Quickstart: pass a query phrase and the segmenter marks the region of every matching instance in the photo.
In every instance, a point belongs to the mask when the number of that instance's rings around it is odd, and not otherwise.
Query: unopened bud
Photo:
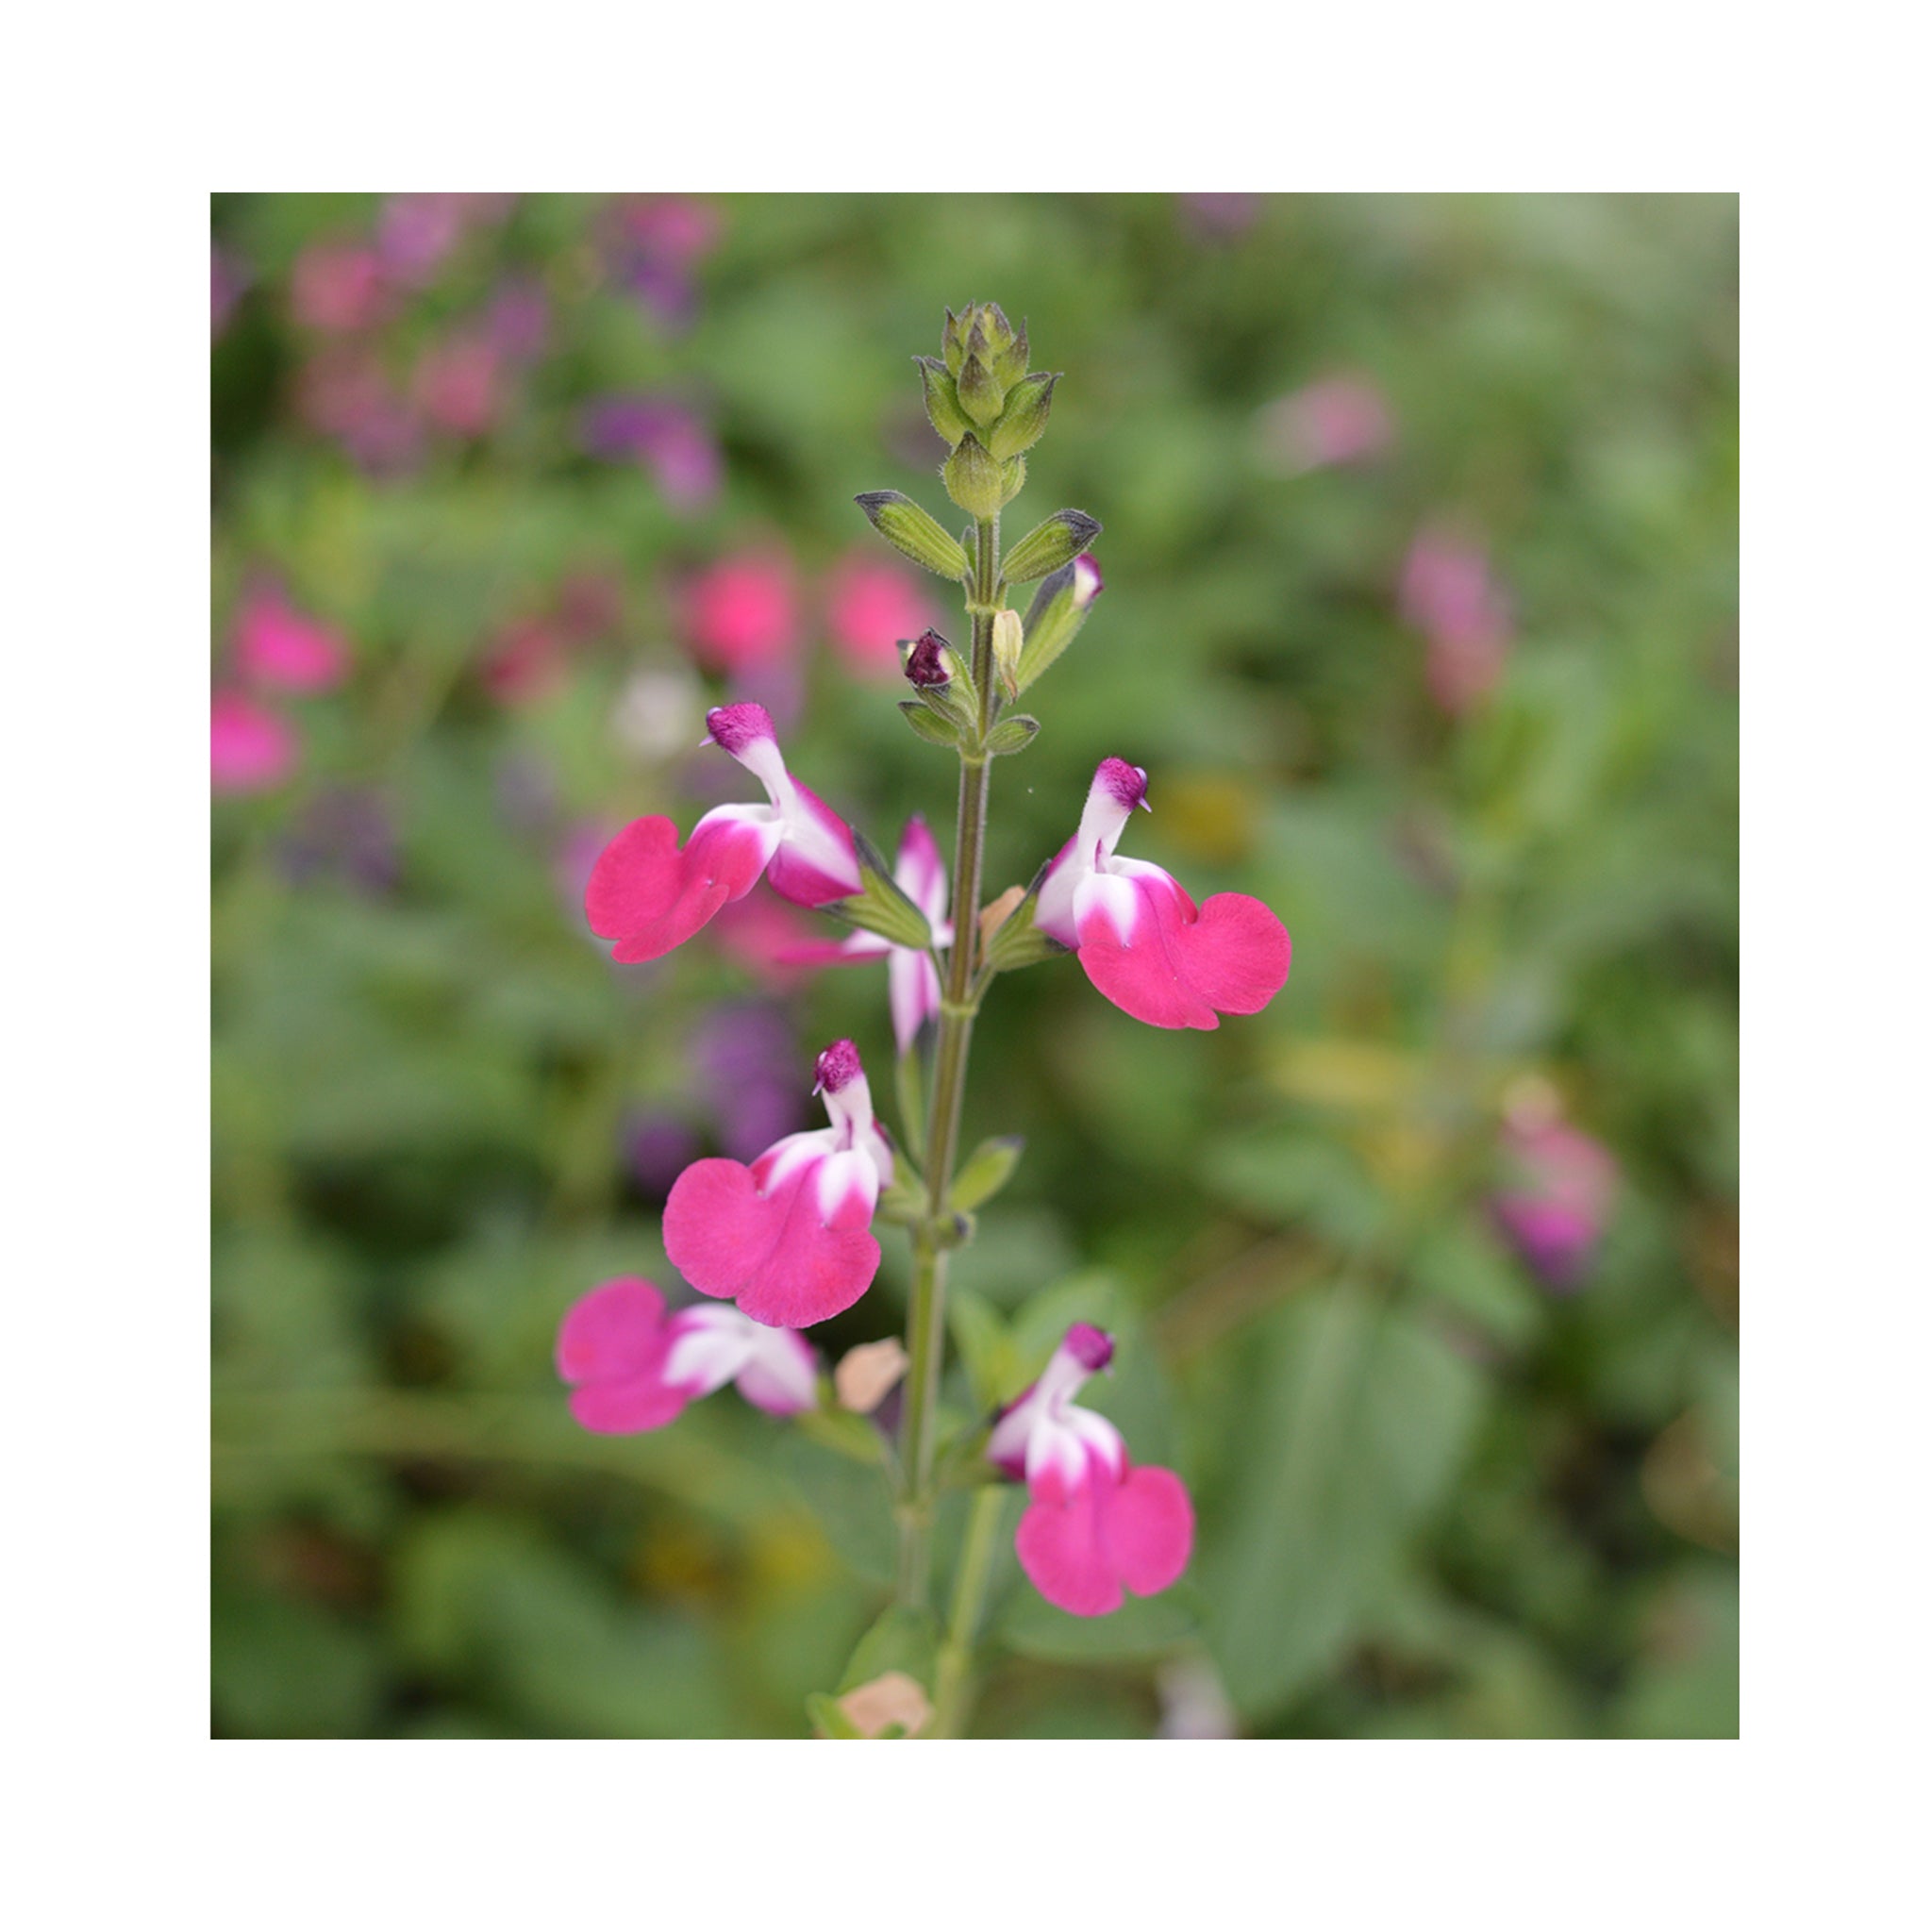
[[[946,319],[942,333],[942,358],[946,371],[957,378],[964,360],[966,337],[971,311],[970,306],[964,315],[956,317],[949,307],[946,310]]]
[[[971,432],[965,436],[944,463],[941,473],[948,494],[957,505],[977,519],[989,519],[996,515],[1003,504],[1004,478],[1001,466]],[[960,558],[958,575],[965,571],[965,553],[954,544]]]
[[[840,1361],[833,1373],[834,1389],[841,1407],[856,1414],[871,1414],[904,1375],[908,1360],[907,1351],[895,1336],[852,1348]]]
[[[992,662],[1000,684],[1010,697],[1018,694],[1017,677],[1024,643],[1023,625],[1019,613],[1009,608],[1002,608],[993,619],[991,644]]]
[[[1004,407],[1005,391],[993,375],[990,358],[970,349],[957,378],[957,392],[959,408],[982,429],[999,420]]]
[[[1099,566],[1090,555],[1082,555],[1041,581],[1024,622],[1025,638],[1017,682],[1023,691],[1056,660],[1073,641],[1103,586]]]
[[[1075,509],[1063,509],[1055,513],[1023,538],[1002,561],[1003,573],[1009,582],[1021,582],[1041,577],[1072,562],[1102,529],[1094,518]]]
[[[1027,374],[1029,353],[1026,327],[1024,322],[1021,328],[1006,347],[995,355],[994,375],[1008,389]]]
[[[991,453],[1002,459],[1012,458],[1030,447],[1040,439],[1047,424],[1053,389],[1059,375],[1043,372],[1024,377],[1007,392],[1003,411],[989,439]]]
[[[940,358],[919,358],[918,362],[922,374],[925,409],[933,427],[949,445],[957,443],[972,425],[960,407],[954,379]]]
[[[903,555],[935,574],[957,581],[964,575],[970,566],[964,549],[930,516],[901,492],[888,491],[862,494],[855,499],[877,531]]]
[[[952,683],[957,661],[946,641],[936,630],[929,628],[908,648],[904,665],[905,675],[914,686],[923,689],[941,689]]]
[[[1002,506],[1009,504],[1024,489],[1027,474],[1026,458],[1022,455],[1007,460],[1002,467]]]

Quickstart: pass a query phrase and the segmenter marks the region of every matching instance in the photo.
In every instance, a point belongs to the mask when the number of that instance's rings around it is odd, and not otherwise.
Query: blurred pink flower
[[[373,247],[354,242],[313,242],[296,258],[291,277],[291,308],[296,322],[304,327],[333,335],[363,330],[382,320],[389,309],[389,295],[380,258]]]
[[[720,561],[685,583],[681,600],[683,639],[694,660],[705,669],[735,675],[779,664],[792,655],[798,622],[796,591],[791,564],[776,553],[744,553]]]
[[[774,894],[751,893],[722,907],[708,927],[719,949],[748,969],[767,991],[782,993],[809,974],[812,967],[791,956],[812,945],[821,936],[815,926]]]
[[[299,749],[295,732],[287,721],[240,691],[216,691],[211,705],[211,783],[215,793],[239,794],[271,791],[284,782],[294,770]]]
[[[696,308],[695,266],[716,243],[722,222],[713,206],[680,195],[638,198],[618,205],[612,222],[613,240],[609,251],[612,274],[658,319],[676,328],[689,323]]]
[[[1246,233],[1259,216],[1264,197],[1256,192],[1198,192],[1182,194],[1178,197],[1185,222],[1200,239],[1217,241],[1234,240]]]
[[[608,395],[593,402],[585,412],[580,434],[587,451],[608,460],[641,460],[652,472],[662,492],[675,510],[699,508],[715,498],[723,480],[723,458],[708,426],[696,412],[671,399],[648,393]]]
[[[933,610],[920,585],[906,572],[862,550],[848,553],[834,568],[825,585],[825,608],[832,641],[848,668],[858,676],[889,680],[897,676],[900,670],[898,641],[916,639],[936,621]]]
[[[1479,545],[1443,527],[1429,527],[1417,534],[1403,566],[1399,593],[1402,616],[1424,635],[1427,647],[1425,674],[1430,691],[1442,710],[1458,717],[1483,699],[1501,677],[1514,631],[1508,596],[1493,576],[1487,552]]]
[[[248,593],[242,606],[236,624],[236,661],[241,672],[255,684],[294,692],[317,692],[334,689],[348,675],[352,660],[350,646],[339,632],[292,609],[275,592],[258,590]]]
[[[459,331],[428,347],[416,367],[413,389],[415,399],[430,424],[453,436],[475,439],[486,435],[494,425],[502,403],[499,353],[483,335]]]
[[[365,349],[336,345],[312,358],[301,370],[297,394],[299,412],[311,427],[340,442],[355,461],[372,473],[390,475],[411,467],[420,453],[423,429],[414,408],[391,381],[378,360]]]
[[[501,282],[485,309],[482,325],[484,336],[506,360],[518,364],[533,362],[541,358],[548,341],[550,315],[549,301],[541,283],[530,277],[511,276]]]
[[[568,669],[568,642],[555,624],[538,617],[513,621],[486,651],[479,670],[485,688],[499,703],[512,707],[537,702],[558,687]]]
[[[1512,1100],[1505,1116],[1501,1144],[1506,1176],[1490,1204],[1498,1225],[1531,1268],[1553,1289],[1574,1289],[1587,1277],[1607,1222],[1619,1181],[1615,1158],[1602,1142],[1563,1120],[1555,1094],[1538,1082]]]
[[[1392,441],[1394,424],[1383,393],[1373,382],[1359,376],[1337,375],[1316,380],[1265,407],[1258,419],[1264,452],[1272,466],[1286,474],[1299,474],[1324,467],[1362,462],[1379,454]]]

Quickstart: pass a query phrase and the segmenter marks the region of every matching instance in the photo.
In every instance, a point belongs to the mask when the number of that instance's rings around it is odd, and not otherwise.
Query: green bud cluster
[[[940,358],[918,358],[928,418],[950,450],[941,474],[952,501],[976,518],[993,516],[1017,494],[1026,478],[1024,453],[1039,441],[1047,424],[1057,374],[1028,372],[1028,345],[1024,324],[1016,332],[997,304],[970,305],[959,314],[947,310]]]

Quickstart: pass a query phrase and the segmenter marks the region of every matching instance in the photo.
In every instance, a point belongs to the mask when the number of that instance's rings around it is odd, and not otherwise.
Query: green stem
[[[963,1727],[971,1707],[970,1687],[974,1641],[994,1556],[1007,1494],[1001,1484],[988,1484],[975,1492],[960,1556],[947,1635],[939,1656],[932,1737],[956,1737]]]
[[[927,1218],[914,1232],[914,1272],[908,1328],[908,1361],[900,1458],[898,1598],[907,1607],[923,1607],[929,1601],[936,1429],[944,1348],[945,1241],[951,1237],[950,1199],[975,1003],[973,980],[987,808],[989,762],[976,747],[962,753],[951,900],[955,937],[947,958],[926,1141]],[[992,720],[993,690],[991,649],[994,591],[998,581],[998,521],[996,517],[977,520],[975,566],[971,597],[973,638],[972,669],[979,698],[978,741],[982,743]]]

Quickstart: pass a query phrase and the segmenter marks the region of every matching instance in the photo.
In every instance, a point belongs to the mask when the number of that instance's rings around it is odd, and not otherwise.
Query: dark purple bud
[[[911,646],[904,666],[906,675],[914,686],[923,689],[941,689],[951,683],[951,675],[946,663],[947,642],[936,630],[928,628]]]

